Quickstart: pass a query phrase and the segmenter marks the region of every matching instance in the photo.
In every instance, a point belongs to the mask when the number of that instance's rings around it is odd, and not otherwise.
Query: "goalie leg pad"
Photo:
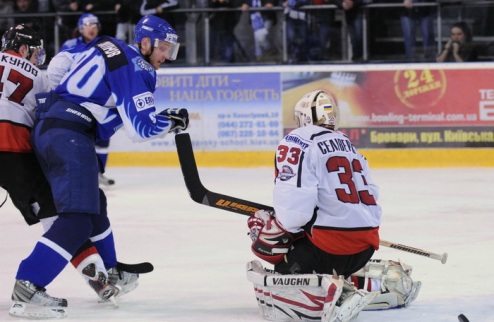
[[[267,269],[263,268],[261,263],[256,260],[251,262],[247,263],[247,277],[249,281],[253,283],[256,298],[261,316],[265,319],[271,321],[319,321],[323,311],[326,292],[321,285],[322,276],[314,274],[283,275]]]
[[[365,267],[352,275],[365,278],[365,283],[363,288],[367,290],[367,284],[370,279],[379,281],[381,292],[364,310],[374,310],[398,308],[407,306],[413,302],[417,297],[421,287],[421,282],[412,280],[411,275],[412,271],[412,267],[400,261],[399,262],[387,260],[372,259],[368,262]]]
[[[355,287],[344,280],[344,276],[333,276],[325,274],[307,274],[285,275],[263,268],[259,261],[252,261],[247,264],[247,277],[254,285],[254,290],[260,313],[263,318],[270,321],[307,321],[344,322],[353,320],[360,312],[377,294],[357,291]]]
[[[356,289],[354,285],[347,282],[343,276],[329,276],[327,275],[323,277],[322,286],[328,289],[323,312],[321,319],[322,322],[346,322],[353,321],[359,314],[378,294],[376,291],[371,293]],[[336,295],[331,300],[332,289],[336,291]]]

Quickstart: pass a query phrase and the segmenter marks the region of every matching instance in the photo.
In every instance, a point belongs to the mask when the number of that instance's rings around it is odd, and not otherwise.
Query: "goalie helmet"
[[[134,43],[139,44],[141,43],[142,39],[146,37],[150,38],[153,47],[157,47],[159,42],[160,41],[164,41],[169,43],[173,45],[170,51],[170,56],[169,60],[175,60],[177,56],[179,47],[178,38],[176,31],[172,28],[170,24],[164,20],[158,17],[151,15],[146,15],[140,19],[135,28],[134,37]]]
[[[326,126],[336,130],[339,125],[339,110],[334,97],[329,93],[322,90],[315,90],[304,95],[297,103],[294,110],[294,117],[298,127],[310,125]]]
[[[42,65],[44,62],[46,57],[43,45],[43,41],[37,33],[31,28],[22,24],[20,24],[12,27],[5,32],[2,37],[2,51],[10,50],[19,53],[19,50],[22,45],[26,46],[28,50],[28,55],[25,59],[30,60],[34,52],[38,49],[38,55],[35,64],[38,65]]]
[[[78,29],[80,33],[82,33],[85,27],[91,25],[91,24],[95,24],[98,28],[98,30],[101,30],[101,25],[97,16],[94,15],[89,13],[88,13],[81,15],[79,19],[78,20]]]

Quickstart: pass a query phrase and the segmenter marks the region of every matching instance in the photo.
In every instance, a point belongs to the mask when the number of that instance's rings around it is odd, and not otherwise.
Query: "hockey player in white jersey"
[[[98,167],[95,152],[95,141],[109,139],[123,125],[129,137],[135,141],[142,141],[164,136],[168,133],[187,129],[188,123],[188,114],[186,109],[167,109],[157,114],[153,94],[156,88],[156,71],[165,60],[175,60],[179,45],[176,33],[166,21],[154,16],[144,16],[136,26],[134,44],[130,46],[119,40],[109,37],[101,37],[88,44],[75,60],[57,88],[48,95],[44,95],[37,106],[37,120],[32,135],[34,148],[44,173],[50,184],[57,209],[58,218],[36,244],[31,254],[22,261],[17,272],[13,297],[16,305],[29,305],[41,308],[48,308],[53,317],[65,317],[67,301],[49,296],[44,288],[61,272],[77,249],[88,239],[93,241],[107,268],[116,266],[116,255],[112,231],[107,214],[105,194],[98,187]]]
[[[325,91],[317,90],[305,94],[295,106],[294,114],[298,127],[283,138],[276,151],[276,176],[273,196],[275,212],[259,210],[247,220],[254,254],[275,266],[273,271],[264,269],[259,261],[253,261],[247,264],[247,276],[254,286],[261,313],[267,320],[313,320],[319,318],[323,321],[353,321],[363,309],[381,309],[406,306],[416,298],[421,282],[413,282],[410,277],[411,267],[400,262],[386,261],[369,261],[379,246],[379,227],[381,223],[381,208],[377,202],[379,194],[378,188],[372,179],[367,161],[356,149],[345,135],[337,130],[340,115],[335,98]]]
[[[7,190],[13,203],[23,216],[26,222],[30,225],[38,223],[40,218],[46,218],[51,216],[56,212],[51,196],[50,188],[42,173],[31,146],[31,129],[34,123],[35,94],[48,90],[48,80],[46,76],[37,66],[44,62],[45,57],[42,39],[30,28],[23,25],[16,25],[7,30],[2,37],[2,52],[0,56],[0,81],[2,85],[0,96],[0,165],[0,186]],[[39,210],[36,214],[32,206],[34,202]]]

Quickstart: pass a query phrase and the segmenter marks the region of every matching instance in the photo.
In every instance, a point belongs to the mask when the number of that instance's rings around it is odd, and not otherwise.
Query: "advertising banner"
[[[188,109],[190,114],[190,126],[188,131],[193,139],[195,151],[273,151],[284,134],[294,128],[293,109],[296,103],[305,93],[317,89],[329,91],[336,96],[341,114],[341,130],[347,133],[358,148],[430,148],[494,147],[494,67],[487,65],[446,64],[402,64],[398,65],[271,66],[253,67],[198,68],[194,69],[174,68],[159,70],[155,102],[158,110],[173,107],[183,107]],[[141,151],[175,151],[174,141],[171,136],[142,143],[134,144],[127,139],[122,130],[112,138],[111,150],[124,152]]]
[[[285,133],[295,126],[292,117],[293,106],[302,95],[310,90],[321,89],[331,92],[336,96],[341,112],[341,129],[346,132],[357,147],[368,148],[401,147],[469,147],[494,146],[494,85],[492,81],[494,73],[492,69],[455,70],[429,69],[409,69],[403,70],[337,71],[308,73],[300,72],[282,73]]]
[[[283,135],[281,107],[281,84],[279,72],[260,72],[238,73],[224,73],[174,74],[158,74],[158,85],[155,95],[155,103],[158,110],[183,107],[188,109],[190,116],[190,126],[187,130],[194,139],[193,144],[196,151],[270,151],[274,149]],[[133,144],[124,138],[124,133],[118,133],[118,137],[112,145],[112,149],[120,151],[135,151],[136,148],[142,151],[175,151],[174,141],[167,137],[137,144]]]

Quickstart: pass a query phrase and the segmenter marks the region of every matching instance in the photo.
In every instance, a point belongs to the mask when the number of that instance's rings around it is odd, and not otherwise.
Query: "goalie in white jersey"
[[[295,106],[294,114],[298,127],[282,139],[276,151],[276,176],[273,196],[275,213],[260,209],[248,219],[253,253],[274,265],[274,272],[265,271],[258,260],[248,263],[248,277],[254,284],[262,315],[268,320],[314,318],[320,316],[323,321],[351,321],[366,307],[371,310],[405,306],[414,299],[421,284],[410,280],[411,267],[397,262],[388,261],[368,262],[379,247],[379,227],[381,223],[381,208],[377,202],[379,191],[371,176],[367,161],[356,149],[346,135],[337,130],[340,115],[336,101],[331,94],[317,89],[304,95]],[[322,298],[319,308],[307,294]],[[345,280],[355,273],[352,280],[358,284],[360,291]],[[305,291],[292,285],[308,285]],[[383,296],[380,291],[387,293],[394,291],[391,297]]]

